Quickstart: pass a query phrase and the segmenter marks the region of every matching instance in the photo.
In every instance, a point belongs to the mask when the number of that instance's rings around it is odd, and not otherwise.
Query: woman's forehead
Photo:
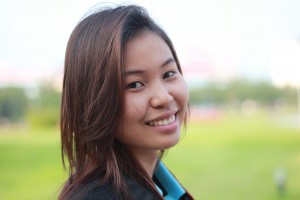
[[[125,59],[125,66],[126,68],[133,65],[157,64],[158,63],[162,64],[163,63],[170,58],[174,58],[173,57],[171,50],[167,44],[160,36],[155,33],[151,32],[145,32],[134,38],[127,43],[125,47],[124,57]]]

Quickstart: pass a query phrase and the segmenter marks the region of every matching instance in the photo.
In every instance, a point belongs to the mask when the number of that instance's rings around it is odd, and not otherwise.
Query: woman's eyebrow
[[[161,65],[161,69],[162,68],[170,63],[175,62],[176,63],[175,59],[172,57],[168,59]]]
[[[137,74],[141,74],[145,73],[144,70],[134,69],[130,70],[125,71],[124,75],[126,76],[129,75]],[[174,58],[172,57],[170,58],[169,58],[164,62],[161,64],[160,68],[162,68],[168,65],[169,63],[176,62]]]
[[[129,71],[125,71],[124,75],[126,76],[131,75],[138,74],[142,74],[145,72],[142,70],[127,70]]]

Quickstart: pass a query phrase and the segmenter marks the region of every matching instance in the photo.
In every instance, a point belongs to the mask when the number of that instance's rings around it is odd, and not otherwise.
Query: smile
[[[172,115],[168,118],[156,121],[151,121],[147,123],[147,125],[152,126],[161,126],[168,125],[174,122],[176,118],[175,119],[175,114]]]

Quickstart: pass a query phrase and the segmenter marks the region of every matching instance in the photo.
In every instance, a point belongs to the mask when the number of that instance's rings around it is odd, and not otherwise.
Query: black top
[[[108,184],[99,185],[97,181],[98,180],[93,180],[87,187],[91,189],[87,190],[86,189],[85,195],[84,195],[80,197],[75,197],[76,199],[85,200],[122,200],[123,198],[117,196],[112,185]],[[125,182],[128,188],[128,191],[131,196],[133,200],[153,200],[158,199],[156,195],[151,191],[143,186],[137,181],[127,176],[124,176]]]
[[[182,186],[171,172],[166,168],[162,162],[159,162],[156,168],[153,176],[153,180],[160,189],[162,193],[162,196],[168,198],[166,199],[192,200],[194,199]],[[103,184],[99,184],[99,176],[95,175],[89,182],[82,187],[81,186],[79,191],[72,195],[72,200],[123,200],[123,197],[117,195],[114,188],[111,183],[108,182]],[[129,194],[133,200],[154,200],[159,199],[155,193],[142,185],[136,180],[123,173],[123,177]]]

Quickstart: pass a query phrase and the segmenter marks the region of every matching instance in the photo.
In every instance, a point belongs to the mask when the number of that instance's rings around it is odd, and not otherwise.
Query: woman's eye
[[[176,72],[172,71],[168,71],[170,72],[166,72],[163,76],[164,79],[174,76]]]
[[[138,88],[142,87],[144,85],[140,82],[136,81],[136,82],[129,83],[127,86],[127,88],[135,89]]]

